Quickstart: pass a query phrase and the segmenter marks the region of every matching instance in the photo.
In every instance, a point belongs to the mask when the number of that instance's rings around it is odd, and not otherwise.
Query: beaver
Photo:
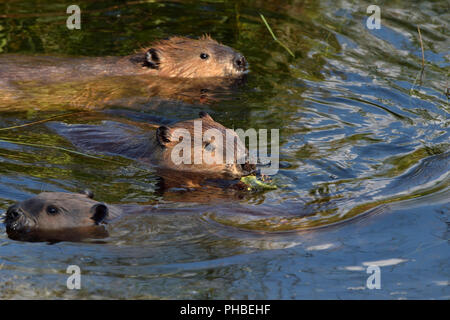
[[[8,208],[4,220],[7,233],[10,238],[15,240],[32,241],[49,241],[76,240],[86,238],[102,238],[108,235],[106,229],[102,226],[107,223],[112,219],[118,217],[121,213],[121,209],[93,200],[93,194],[89,190],[82,194],[59,192],[43,192],[31,198],[15,204]]]
[[[143,50],[139,53],[130,57],[128,61],[142,66],[145,73],[152,72],[152,71],[160,76],[166,77],[187,78],[222,77],[239,77],[248,72],[248,65],[244,56],[227,46],[220,44],[209,36],[204,36],[197,40],[181,37],[174,37],[154,43],[152,48]]]
[[[202,179],[238,179],[246,175],[253,174],[257,166],[248,162],[248,151],[236,133],[217,122],[208,113],[201,111],[197,119],[186,120],[166,126],[160,126],[150,135],[139,127],[118,122],[104,121],[102,125],[78,124],[73,125],[56,122],[48,123],[49,127],[70,141],[79,149],[83,151],[124,156],[156,167],[159,172],[164,172],[164,176],[176,175],[180,177],[184,173],[191,173]],[[216,136],[207,137],[208,132],[214,132]]]
[[[123,102],[122,98],[137,97],[143,99],[153,96],[155,92],[154,87],[159,88],[155,91],[168,92],[179,98],[188,86],[184,82],[171,84],[157,79],[211,79],[208,84],[211,88],[211,81],[228,85],[228,80],[242,79],[248,72],[248,64],[244,56],[230,47],[219,43],[207,35],[197,39],[181,37],[173,37],[155,42],[150,46],[131,55],[123,57],[84,57],[80,58],[47,56],[29,56],[13,54],[0,54],[0,109],[6,108],[11,109],[36,108],[41,109],[60,108],[62,103],[68,108],[101,107],[114,101]],[[195,91],[201,84],[192,85]],[[161,91],[161,87],[170,87]]]

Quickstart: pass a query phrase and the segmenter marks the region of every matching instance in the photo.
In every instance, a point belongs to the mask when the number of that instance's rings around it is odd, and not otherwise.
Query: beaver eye
[[[209,58],[209,54],[205,53],[201,53],[200,56],[201,59],[205,60]]]
[[[46,210],[48,214],[53,215],[59,214],[58,213],[58,208],[54,206],[50,205],[51,206],[48,206]]]

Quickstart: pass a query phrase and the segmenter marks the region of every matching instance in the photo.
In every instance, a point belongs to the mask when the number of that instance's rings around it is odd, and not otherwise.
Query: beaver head
[[[256,168],[255,164],[251,164],[247,161],[248,151],[236,133],[213,120],[211,116],[205,112],[200,112],[200,118],[179,122],[171,126],[161,126],[156,131],[156,138],[152,148],[151,161],[160,168],[182,172],[200,173],[203,177],[212,176],[221,178],[232,179],[238,178],[253,173]]]
[[[240,77],[248,72],[248,64],[244,56],[231,48],[219,43],[208,36],[204,36],[199,39],[193,39],[182,37],[174,37],[156,42],[149,48],[144,50],[144,55],[142,62],[143,67],[153,70],[157,70],[158,76],[168,77],[191,78],[214,77]]]
[[[44,192],[34,197],[15,204],[8,208],[4,220],[6,226],[6,230],[10,238],[22,240],[21,236],[28,234],[36,235],[38,233],[42,234],[47,232],[50,234],[55,231],[82,230],[95,230],[88,228],[97,226],[107,223],[108,219],[118,215],[118,209],[93,200],[92,193],[88,192],[85,194],[77,194],[58,192]]]

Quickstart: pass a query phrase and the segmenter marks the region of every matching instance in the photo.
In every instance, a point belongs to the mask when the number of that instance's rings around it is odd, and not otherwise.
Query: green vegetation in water
[[[43,123],[54,120],[59,118],[71,116],[75,115],[79,115],[85,113],[89,113],[87,112],[76,112],[74,113],[66,113],[48,118],[46,119],[36,121],[29,123],[24,124],[15,126],[0,128],[0,132],[1,131],[16,129],[34,125]]]
[[[80,152],[62,147],[50,145],[47,145],[35,143],[24,142],[17,140],[1,137],[0,138],[0,142],[12,143],[14,144],[28,146],[42,148],[46,148],[53,149],[61,151],[78,155],[98,160],[106,161],[112,163],[121,165],[125,165],[123,163],[116,161],[111,160],[96,156]]]
[[[417,29],[419,37],[419,41],[421,49],[422,59],[421,64],[421,68],[419,72],[414,81],[409,93],[411,95],[413,95],[417,80],[419,80],[419,85],[421,86],[422,84],[425,67],[425,63],[424,48],[421,34],[420,27],[421,26],[417,26]]]
[[[275,41],[281,45],[291,56],[295,58],[295,56],[293,52],[282,42],[276,37],[272,30],[270,26],[263,15],[261,13],[260,16],[270,33]]]
[[[244,184],[248,186],[248,190],[254,190],[258,191],[269,190],[273,190],[277,189],[277,186],[275,185],[270,181],[262,181],[255,176],[253,175],[249,175],[251,176],[246,176],[241,178],[240,181],[244,183]]]

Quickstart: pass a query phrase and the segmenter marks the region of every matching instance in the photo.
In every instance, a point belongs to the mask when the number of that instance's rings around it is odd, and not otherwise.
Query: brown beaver
[[[220,44],[207,35],[197,40],[183,37],[173,37],[155,42],[149,47],[127,57],[86,57],[80,58],[45,56],[30,56],[11,54],[0,55],[0,108],[16,109],[31,108],[47,109],[60,107],[62,103],[66,107],[87,108],[100,107],[111,102],[124,103],[123,98],[137,97],[141,100],[153,96],[156,91],[171,94],[178,98],[187,90],[191,90],[191,86],[183,82],[169,83],[158,79],[176,78],[181,79],[215,79],[219,86],[224,80],[239,79],[248,72],[248,64],[244,56],[228,46]],[[192,86],[196,92],[200,83],[196,83]]]
[[[147,74],[156,75],[162,77],[191,78],[228,77],[240,77],[248,72],[248,65],[244,56],[228,46],[220,44],[209,36],[205,36],[198,39],[193,39],[182,37],[173,37],[155,42],[149,47],[129,56],[121,57],[70,58],[47,56],[29,56],[10,54],[0,55],[0,74],[2,80],[6,79],[10,81],[39,81],[56,82],[80,79],[94,78],[104,75],[117,76]]]
[[[84,238],[102,238],[108,235],[102,225],[121,214],[121,209],[98,202],[92,199],[93,196],[91,192],[81,194],[58,192],[45,192],[21,202],[19,202],[8,208],[4,220],[8,236],[12,239],[30,241],[49,241],[76,240]]]
[[[256,168],[255,164],[251,164],[246,160],[248,152],[242,142],[234,131],[225,127],[216,121],[206,112],[199,112],[199,118],[178,122],[168,126],[161,126],[151,135],[134,126],[117,122],[104,121],[102,125],[90,125],[82,124],[70,125],[59,123],[50,123],[49,126],[59,134],[67,138],[76,146],[84,151],[107,154],[120,155],[156,166],[160,172],[164,172],[164,176],[176,175],[180,178],[183,173],[193,174],[202,179],[208,178],[215,179],[236,179],[254,172]],[[184,131],[189,135],[190,141],[184,141],[176,134]],[[219,137],[205,137],[205,133],[212,128]],[[212,161],[217,151],[217,160],[222,149],[222,161]],[[195,139],[200,133],[200,145],[195,147]],[[201,132],[195,133],[196,123],[201,125]],[[190,148],[181,149],[181,143],[186,143]],[[186,161],[181,158],[186,155]],[[219,139],[223,142],[221,147]],[[208,156],[211,161],[207,162]]]
[[[143,71],[147,73],[152,71],[160,76],[166,77],[189,78],[218,77],[240,77],[248,71],[248,67],[247,62],[243,55],[239,53],[227,46],[220,44],[209,36],[204,36],[197,40],[181,37],[174,37],[154,43],[152,48],[143,50],[139,53],[128,58],[129,61],[143,67]]]

